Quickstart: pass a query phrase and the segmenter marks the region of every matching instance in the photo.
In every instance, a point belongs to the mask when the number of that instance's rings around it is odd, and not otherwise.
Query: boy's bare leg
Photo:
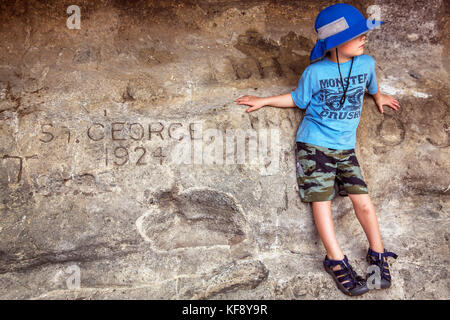
[[[322,201],[320,202],[312,202],[312,206],[315,223],[320,237],[325,248],[327,253],[328,258],[334,260],[340,260],[344,259],[344,255],[337,241],[334,228],[334,225],[331,212],[331,201]]]
[[[328,258],[334,260],[344,260],[344,255],[337,241],[334,228],[334,223],[332,218],[331,209],[331,201],[324,201],[322,202],[312,202],[312,206],[314,217],[315,223],[320,237],[324,246],[325,246]],[[333,270],[339,270],[343,268],[339,265],[337,265],[331,268]],[[341,282],[343,284],[348,282],[351,280],[346,280]]]
[[[368,194],[348,194],[351,200],[357,217],[368,239],[370,248],[374,251],[379,252],[384,252],[384,247],[381,238],[379,227],[375,210],[374,206]]]

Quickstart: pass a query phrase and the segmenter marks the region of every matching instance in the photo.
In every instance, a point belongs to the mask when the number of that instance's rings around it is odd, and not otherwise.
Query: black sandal
[[[392,252],[388,252],[385,248],[383,253],[379,253],[374,251],[369,248],[366,258],[367,262],[371,265],[375,265],[379,270],[373,270],[373,272],[367,273],[366,277],[366,281],[370,281],[370,284],[374,284],[374,288],[379,289],[385,289],[391,287],[391,277],[389,268],[389,264],[387,261],[387,257],[392,257],[397,260],[398,255]],[[377,281],[373,277],[374,273],[380,275],[379,280],[379,288],[377,285]],[[372,282],[375,280],[375,283]]]
[[[323,263],[324,267],[327,272],[332,276],[340,290],[347,295],[352,296],[356,296],[361,295],[369,291],[369,288],[367,287],[365,279],[357,274],[349,263],[346,255],[344,255],[344,260],[335,260],[329,259],[326,255]],[[334,270],[331,268],[338,265],[342,268],[338,270]],[[348,281],[344,283],[344,281]]]

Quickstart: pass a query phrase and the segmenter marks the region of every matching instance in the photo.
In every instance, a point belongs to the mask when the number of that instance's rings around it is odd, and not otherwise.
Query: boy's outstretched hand
[[[246,95],[244,96],[243,96],[234,100],[237,104],[250,105],[248,106],[252,106],[245,111],[247,112],[251,112],[260,108],[264,106],[263,98],[261,98],[254,96],[250,95]]]
[[[376,104],[381,113],[384,113],[383,106],[386,105],[390,107],[395,110],[398,110],[400,107],[400,105],[398,101],[393,97],[388,95],[382,94],[380,94],[378,98],[379,99],[375,99]]]

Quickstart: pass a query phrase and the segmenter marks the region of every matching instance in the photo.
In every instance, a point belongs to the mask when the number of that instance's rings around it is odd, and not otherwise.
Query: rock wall
[[[310,206],[300,201],[295,175],[294,146],[295,134],[304,113],[297,108],[265,107],[249,114],[232,100],[246,94],[265,96],[284,94],[294,89],[309,60],[309,53],[315,42],[314,20],[319,11],[334,1],[242,1],[220,0],[180,1],[75,1],[80,10],[80,29],[70,29],[77,12],[68,10],[68,1],[4,1],[0,2],[0,299],[109,299],[114,298],[169,299],[346,299],[321,265],[325,252],[316,230]],[[382,116],[370,96],[366,96],[358,134],[357,154],[376,209],[385,247],[400,256],[391,262],[393,285],[389,290],[371,292],[357,299],[448,299],[450,178],[449,97],[449,6],[444,0],[404,1],[349,1],[367,15],[369,5],[377,5],[385,25],[369,34],[366,53],[377,59],[376,71],[382,92],[396,96],[402,107],[398,112],[386,107]],[[364,259],[368,244],[348,198],[336,198],[332,205],[338,241],[358,272],[363,274],[368,266]],[[244,138],[248,158],[239,159],[235,137]],[[261,152],[270,141],[270,152],[257,157],[249,151],[254,142]],[[238,129],[250,135],[236,133]]]

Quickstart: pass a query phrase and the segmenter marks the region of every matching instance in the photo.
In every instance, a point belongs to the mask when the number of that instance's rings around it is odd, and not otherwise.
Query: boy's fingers
[[[251,112],[260,108],[261,107],[256,106],[252,106],[252,107],[247,109],[246,111],[249,112]]]

